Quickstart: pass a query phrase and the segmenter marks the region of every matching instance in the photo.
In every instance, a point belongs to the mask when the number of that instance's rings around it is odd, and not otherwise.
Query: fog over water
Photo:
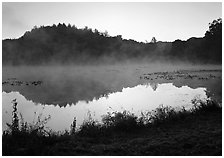
[[[42,114],[44,118],[51,114],[51,118],[47,125],[52,129],[58,131],[62,131],[69,128],[75,116],[77,119],[77,124],[81,125],[84,120],[88,119],[89,113],[95,119],[99,121],[109,111],[120,111],[127,110],[133,112],[138,115],[142,112],[150,111],[161,105],[181,108],[183,106],[190,108],[192,99],[200,99],[204,100],[209,97],[212,96],[218,100],[220,104],[222,95],[221,86],[221,66],[217,65],[165,64],[158,63],[152,64],[132,64],[127,64],[105,65],[69,65],[65,66],[58,65],[44,66],[3,66],[3,129],[6,122],[11,122],[12,100],[17,98],[18,104],[18,109],[21,113],[26,121],[30,122],[34,121],[38,114]]]
[[[80,100],[90,101],[94,98],[98,98],[102,95],[107,95],[108,93],[120,91],[124,88],[128,87],[132,87],[149,82],[154,83],[168,83],[173,82],[177,86],[187,85],[193,88],[197,88],[199,86],[203,87],[203,85],[212,85],[217,84],[216,79],[207,81],[205,80],[193,80],[189,79],[183,80],[181,78],[177,78],[171,81],[158,78],[158,77],[151,80],[140,78],[146,74],[156,72],[171,72],[181,70],[212,70],[216,69],[220,70],[220,66],[202,65],[183,65],[161,64],[158,63],[154,64],[129,64],[103,65],[87,66],[83,65],[55,66],[33,66],[3,67],[3,82],[10,82],[3,85],[3,91],[9,92],[12,91],[18,91],[28,99],[38,103],[55,104],[64,105],[78,102]],[[32,84],[26,85],[27,82],[31,83],[34,81],[41,81],[40,85],[36,86]],[[18,80],[22,82],[21,84],[17,84]]]

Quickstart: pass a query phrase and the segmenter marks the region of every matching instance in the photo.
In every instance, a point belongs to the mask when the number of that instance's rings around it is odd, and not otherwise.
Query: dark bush
[[[116,112],[108,113],[107,115],[103,116],[102,120],[105,127],[106,126],[108,128],[114,128],[112,129],[128,132],[126,131],[131,131],[137,128],[138,126],[138,119],[134,114],[129,112],[125,110],[126,111],[120,112]]]

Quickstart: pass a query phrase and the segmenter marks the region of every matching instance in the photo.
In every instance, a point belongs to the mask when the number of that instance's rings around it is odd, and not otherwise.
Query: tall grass
[[[53,130],[47,131],[45,130],[45,126],[50,118],[50,116],[43,119],[41,114],[37,117],[37,121],[32,124],[25,122],[21,114],[19,117],[17,106],[18,104],[15,98],[12,103],[13,108],[12,115],[12,122],[8,124],[8,129],[4,131],[2,137],[3,151],[3,155],[20,155],[21,150],[24,155],[41,155],[40,152],[47,152],[47,150],[50,146],[59,142],[64,142],[70,140],[94,138],[94,141],[103,140],[107,140],[108,138],[112,138],[117,135],[122,137],[131,134],[135,134],[139,131],[144,131],[144,129],[156,129],[165,125],[169,127],[170,124],[174,124],[183,121],[184,124],[185,119],[190,118],[194,121],[195,116],[206,115],[211,112],[217,111],[221,111],[221,107],[217,103],[212,100],[207,100],[206,102],[198,101],[193,101],[194,105],[189,111],[184,108],[178,111],[173,108],[169,106],[160,106],[154,110],[149,112],[142,112],[141,116],[139,117],[132,113],[128,111],[118,112],[109,112],[102,117],[102,123],[95,121],[89,114],[89,119],[82,124],[78,130],[76,124],[76,117],[72,122],[70,131],[66,131],[62,133],[51,131]]]
[[[76,116],[71,125],[70,131],[65,131],[66,134],[75,135],[77,134],[83,136],[96,136],[100,134],[105,134],[105,130],[107,133],[116,132],[125,132],[129,133],[134,132],[138,129],[170,122],[174,122],[179,121],[184,119],[190,115],[196,114],[198,115],[207,112],[216,111],[221,109],[218,103],[213,100],[209,99],[205,102],[198,100],[192,100],[193,106],[190,110],[186,110],[184,107],[180,110],[177,111],[176,109],[170,106],[165,106],[161,105],[154,110],[146,112],[142,112],[140,117],[137,117],[135,114],[125,110],[122,112],[114,111],[116,112],[109,112],[105,115],[102,116],[102,124],[92,118],[90,113],[88,119],[89,120],[84,121],[82,125],[77,130],[76,123]],[[57,132],[49,131],[45,130],[45,126],[51,117],[50,116],[43,118],[41,113],[37,118],[37,121],[32,124],[25,122],[22,115],[18,116],[17,102],[15,98],[12,102],[13,106],[12,117],[12,124],[7,123],[8,129],[2,133],[4,135],[8,135],[29,134],[47,136]]]
[[[193,115],[199,115],[208,112],[218,111],[221,110],[221,106],[219,106],[219,104],[213,100],[208,99],[207,101],[196,100],[192,100],[193,106],[190,110],[186,110],[183,106],[181,110],[177,110],[174,108],[170,106],[165,106],[161,105],[157,108],[154,110],[147,112],[142,112],[140,117],[137,117],[135,114],[128,111],[118,112],[117,111],[113,112],[109,112],[105,115],[102,118],[102,124],[98,123],[92,119],[86,122],[81,126],[81,131],[80,129],[79,134],[83,134],[86,136],[96,136],[100,135],[106,131],[109,133],[120,132],[131,133],[143,128],[147,128],[161,125],[162,124],[175,123],[180,121],[184,121],[187,118],[192,116]]]
[[[42,113],[41,113],[37,116],[37,120],[32,123],[29,123],[25,122],[23,117],[21,113],[19,115],[18,113],[18,109],[17,107],[18,103],[16,99],[15,98],[12,102],[13,106],[12,117],[12,123],[6,123],[8,127],[8,129],[3,132],[3,135],[13,135],[11,136],[24,135],[28,134],[37,135],[45,135],[49,133],[45,128],[45,126],[47,123],[51,118],[50,114],[48,117],[42,118]]]

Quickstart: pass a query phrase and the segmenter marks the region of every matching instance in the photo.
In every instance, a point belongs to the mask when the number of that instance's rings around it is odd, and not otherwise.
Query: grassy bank
[[[153,111],[148,113],[142,114],[142,117],[137,117],[133,114],[126,111],[109,113],[103,117],[103,123],[99,123],[91,119],[83,124],[77,132],[75,122],[72,123],[71,130],[62,134],[50,131],[46,132],[44,129],[44,125],[47,120],[40,121],[35,125],[28,125],[19,119],[16,112],[16,102],[14,102],[14,112],[12,124],[9,125],[9,130],[2,135],[2,143],[3,155],[222,155],[222,110],[214,101],[207,101],[207,103],[195,103],[195,105],[189,112],[184,109],[178,112],[170,107],[160,107]],[[18,122],[22,122],[20,126]]]

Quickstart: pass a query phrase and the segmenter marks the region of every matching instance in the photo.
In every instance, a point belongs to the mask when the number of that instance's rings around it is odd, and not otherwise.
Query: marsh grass
[[[221,108],[214,100],[208,100],[205,102],[194,100],[191,102],[195,105],[189,111],[184,108],[178,111],[169,106],[160,106],[153,111],[142,113],[139,118],[129,111],[117,112],[109,112],[102,117],[102,123],[95,121],[89,114],[89,119],[82,124],[78,130],[76,126],[76,117],[71,125],[71,130],[63,132],[55,132],[51,130],[45,130],[45,126],[50,117],[42,118],[42,114],[37,117],[37,122],[30,124],[24,121],[22,115],[18,116],[17,106],[18,104],[16,100],[13,100],[12,124],[7,124],[9,128],[3,132],[2,139],[3,155],[118,155],[162,155],[166,153],[169,155],[193,155],[191,154],[202,155],[208,152],[208,155],[220,155],[220,141],[213,140],[212,146],[216,143],[214,151],[206,149],[207,148],[204,144],[210,145],[211,140],[207,140],[211,134],[209,131],[214,128],[217,133],[214,137],[214,139],[220,138],[221,129],[219,129],[221,117]],[[146,153],[147,147],[141,147],[150,136],[152,141],[156,141],[157,149]],[[179,149],[173,149],[173,145],[163,147],[163,140],[169,144],[173,142],[181,144],[185,143],[181,149],[182,151]],[[190,151],[184,154],[185,147],[190,148],[198,143],[197,139],[201,140],[203,143],[198,145],[194,152]],[[203,135],[197,134],[197,138],[191,140],[192,134],[196,137],[195,133],[200,132],[201,128],[207,135],[205,139]],[[190,141],[187,145],[184,141],[180,143],[180,141],[188,136]],[[136,146],[131,145],[134,140],[135,142],[137,137],[140,144],[134,145]],[[128,148],[126,149],[118,146],[123,144]],[[139,147],[138,151],[133,152],[131,149],[137,148]],[[178,131],[179,128],[184,130],[186,132]],[[177,136],[172,136],[175,131]],[[115,148],[119,152],[114,152]],[[151,141],[146,143],[151,143]]]
[[[16,99],[15,98],[12,102],[13,106],[12,117],[12,123],[6,123],[8,127],[9,128],[2,133],[5,134],[14,136],[27,134],[38,135],[43,136],[41,135],[46,135],[49,133],[45,128],[45,126],[47,123],[51,118],[51,116],[50,115],[46,117],[43,118],[42,113],[40,113],[35,121],[34,119],[32,123],[29,123],[25,122],[23,117],[21,113],[18,113],[18,109],[17,107],[18,103]]]
[[[186,110],[184,106],[182,109],[178,110],[170,106],[165,106],[161,105],[157,108],[154,110],[147,112],[144,113],[142,112],[140,117],[135,116],[135,114],[128,111],[118,112],[117,111],[113,112],[109,112],[105,115],[102,118],[102,124],[92,119],[89,119],[89,121],[84,122],[82,126],[81,125],[81,129],[78,133],[81,135],[86,136],[93,136],[97,137],[106,131],[108,133],[106,134],[119,132],[130,133],[134,133],[139,130],[141,130],[145,128],[155,127],[159,126],[163,124],[170,124],[168,123],[174,124],[179,122],[183,122],[186,119],[193,116],[202,114],[208,112],[216,111],[220,111],[222,109],[221,108],[218,104],[218,103],[212,100],[203,101],[199,100],[192,100],[193,106],[190,110]]]

